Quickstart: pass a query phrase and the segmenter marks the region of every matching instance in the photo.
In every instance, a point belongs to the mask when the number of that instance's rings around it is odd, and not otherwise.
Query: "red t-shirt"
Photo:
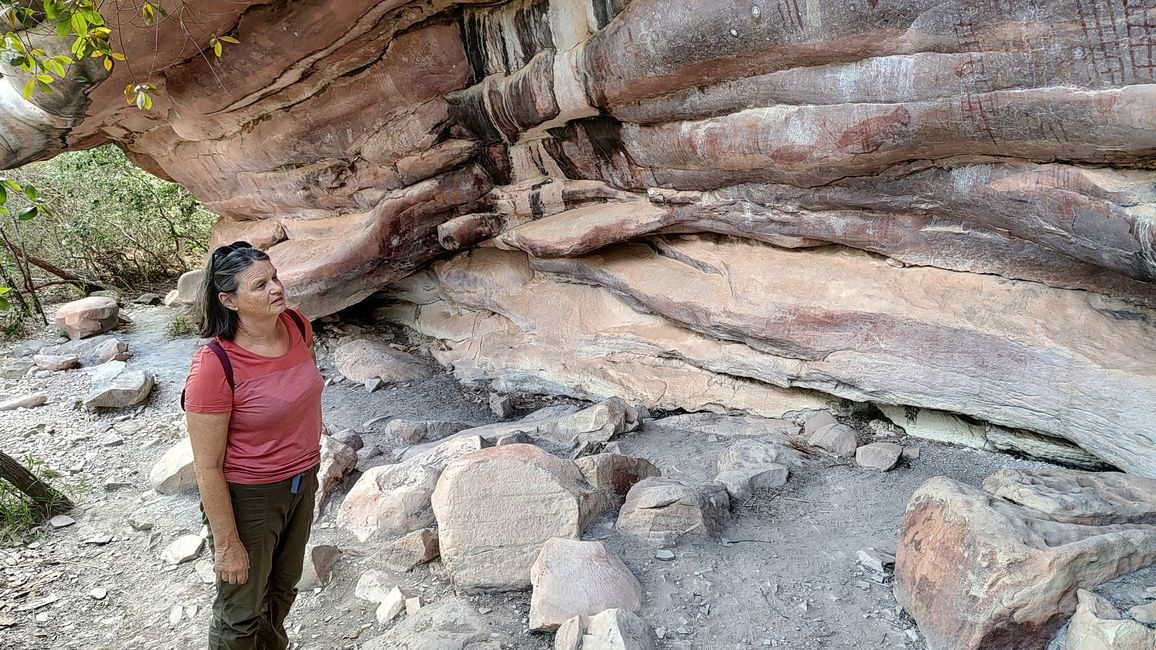
[[[277,482],[291,477],[319,463],[322,425],[321,400],[323,378],[311,356],[313,333],[309,320],[301,316],[306,327],[304,337],[287,312],[283,312],[279,320],[289,334],[290,344],[286,353],[278,357],[265,357],[249,351],[228,340],[217,339],[229,357],[234,373],[235,391],[230,389],[221,362],[207,346],[200,347],[194,355],[185,388],[185,409],[190,412],[209,413],[231,412],[223,470],[227,482],[252,485]]]

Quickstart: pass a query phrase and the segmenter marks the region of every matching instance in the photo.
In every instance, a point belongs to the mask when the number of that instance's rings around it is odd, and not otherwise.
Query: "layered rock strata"
[[[454,343],[445,357],[462,377],[597,399],[619,394],[662,408],[739,410],[770,415],[821,405],[828,395],[953,412],[1073,442],[1121,469],[1156,476],[1156,430],[1145,414],[1154,400],[1156,310],[1156,4],[1151,0],[898,0],[886,2],[662,0],[307,0],[291,3],[205,1],[186,4],[180,19],[113,34],[131,61],[108,74],[90,61],[49,93],[20,99],[21,74],[0,63],[0,167],[114,141],[142,167],[186,185],[221,216],[216,239],[249,238],[267,247],[300,304],[311,317],[337,312],[452,251],[460,255],[438,272],[447,300],[423,306],[414,321]],[[143,80],[147,60],[159,90],[153,112],[124,106],[122,87]],[[211,36],[236,35],[223,59],[202,55]],[[55,52],[52,34],[33,29],[36,42]],[[535,306],[525,286],[543,293]]]

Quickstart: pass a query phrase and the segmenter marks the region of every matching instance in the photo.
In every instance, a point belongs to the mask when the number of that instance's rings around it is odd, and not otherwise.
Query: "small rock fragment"
[[[162,553],[162,559],[169,564],[174,565],[180,564],[196,558],[200,555],[205,540],[199,535],[188,534],[177,539],[168,545]]]
[[[660,549],[655,554],[655,558],[659,560],[667,561],[671,561],[675,559],[675,554],[673,551],[666,549]]]
[[[894,468],[898,462],[903,450],[901,446],[893,443],[877,442],[858,447],[855,453],[857,464],[863,467],[875,469],[886,472]]]
[[[103,587],[95,588],[88,592],[89,597],[95,600],[103,600],[107,597],[108,589]]]
[[[808,438],[808,444],[825,450],[838,456],[849,456],[854,455],[857,447],[857,439],[853,430],[843,424],[834,424],[818,430]]]
[[[55,528],[61,528],[70,526],[76,523],[74,519],[66,515],[58,515],[51,518],[48,522]]]
[[[504,396],[497,393],[491,393],[489,397],[489,405],[492,411],[497,417],[505,419],[513,415],[514,411],[513,399],[509,396]]]
[[[405,608],[405,597],[398,586],[394,586],[376,610],[376,617],[379,624],[385,626],[391,623]]]

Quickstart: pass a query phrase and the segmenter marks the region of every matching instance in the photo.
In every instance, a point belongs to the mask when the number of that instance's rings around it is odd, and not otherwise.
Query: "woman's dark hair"
[[[239,284],[239,276],[255,262],[269,260],[269,256],[263,251],[244,241],[238,241],[231,244],[220,246],[213,251],[204,274],[201,292],[195,310],[199,317],[198,334],[202,337],[217,337],[231,340],[236,334],[239,320],[238,313],[227,308],[220,302],[219,293],[235,293]]]

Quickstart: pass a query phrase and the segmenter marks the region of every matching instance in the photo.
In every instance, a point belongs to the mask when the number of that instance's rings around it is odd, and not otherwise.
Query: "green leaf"
[[[73,29],[69,20],[64,14],[58,17],[56,25],[56,32],[58,37],[62,39],[66,38]]]
[[[38,197],[38,192],[36,188],[30,185],[23,186],[23,192],[26,197],[31,201],[36,201]]]
[[[228,36],[220,36],[220,40],[225,42],[234,44],[238,44],[241,42],[235,38]]]
[[[36,82],[35,78],[30,78],[25,84],[22,91],[22,97],[26,100],[31,98],[36,86]]]
[[[25,208],[16,213],[15,217],[21,221],[28,221],[36,218],[39,211],[39,207],[34,205]]]
[[[9,311],[11,308],[10,302],[6,298],[0,297],[0,311]],[[3,288],[6,289],[8,288]]]
[[[89,26],[87,21],[83,15],[80,12],[72,14],[70,22],[72,28],[78,36],[83,37],[88,35]]]
[[[2,184],[0,184],[0,205],[3,205],[7,200],[7,191],[6,187]]]

